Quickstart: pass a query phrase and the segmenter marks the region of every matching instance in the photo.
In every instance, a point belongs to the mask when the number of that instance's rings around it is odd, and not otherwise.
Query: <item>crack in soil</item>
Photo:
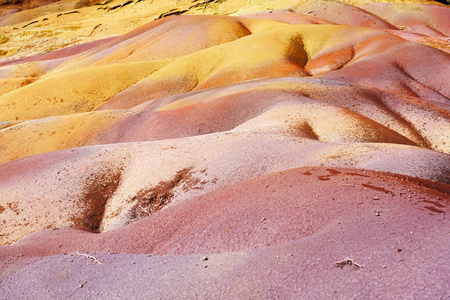
[[[185,168],[177,172],[173,179],[159,182],[156,186],[150,188],[142,189],[130,200],[135,202],[135,203],[130,212],[130,218],[133,220],[139,219],[157,212],[170,203],[174,196],[174,189],[183,185],[181,188],[186,191],[192,188],[200,182],[200,179],[192,176],[193,172],[190,171],[194,168],[192,167],[188,168]]]
[[[101,223],[103,219],[107,202],[115,192],[120,184],[121,174],[121,170],[108,170],[100,174],[98,173],[93,173],[88,177],[85,190],[79,200],[83,203],[82,207],[84,208],[82,214],[77,216],[72,217],[71,221],[77,226],[84,227],[95,231],[99,230]]]

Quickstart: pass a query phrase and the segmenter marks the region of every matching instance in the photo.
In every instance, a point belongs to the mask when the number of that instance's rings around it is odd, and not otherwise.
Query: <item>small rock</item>
[[[378,212],[377,211],[376,216],[380,216],[380,213]]]
[[[382,268],[386,268],[386,265],[383,265]]]
[[[373,200],[379,200],[379,197],[373,197]]]
[[[204,256],[203,258],[202,256],[202,261],[207,261],[208,259],[208,257]]]

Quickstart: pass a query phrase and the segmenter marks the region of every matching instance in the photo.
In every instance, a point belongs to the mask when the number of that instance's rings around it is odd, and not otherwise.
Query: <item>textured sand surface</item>
[[[389,299],[394,298],[445,299],[450,297],[449,265],[450,137],[450,7],[431,1],[302,1],[298,0],[134,1],[6,1],[0,7],[0,299],[152,298],[256,299]]]

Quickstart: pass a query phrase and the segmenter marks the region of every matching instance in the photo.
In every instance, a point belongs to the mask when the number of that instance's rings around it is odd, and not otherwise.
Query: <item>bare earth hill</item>
[[[450,298],[450,220],[450,27],[450,6],[431,1],[410,1],[192,0],[34,1],[2,1],[0,9],[0,299],[445,299]]]

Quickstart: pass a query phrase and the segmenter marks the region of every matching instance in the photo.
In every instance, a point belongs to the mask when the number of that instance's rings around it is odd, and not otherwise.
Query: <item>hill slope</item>
[[[448,298],[449,244],[447,212],[450,198],[450,8],[437,2],[417,1],[372,2],[364,1],[225,0],[221,1],[128,1],[96,2],[63,0],[56,2],[7,3],[0,21],[0,281],[0,298],[207,298],[393,298]]]

